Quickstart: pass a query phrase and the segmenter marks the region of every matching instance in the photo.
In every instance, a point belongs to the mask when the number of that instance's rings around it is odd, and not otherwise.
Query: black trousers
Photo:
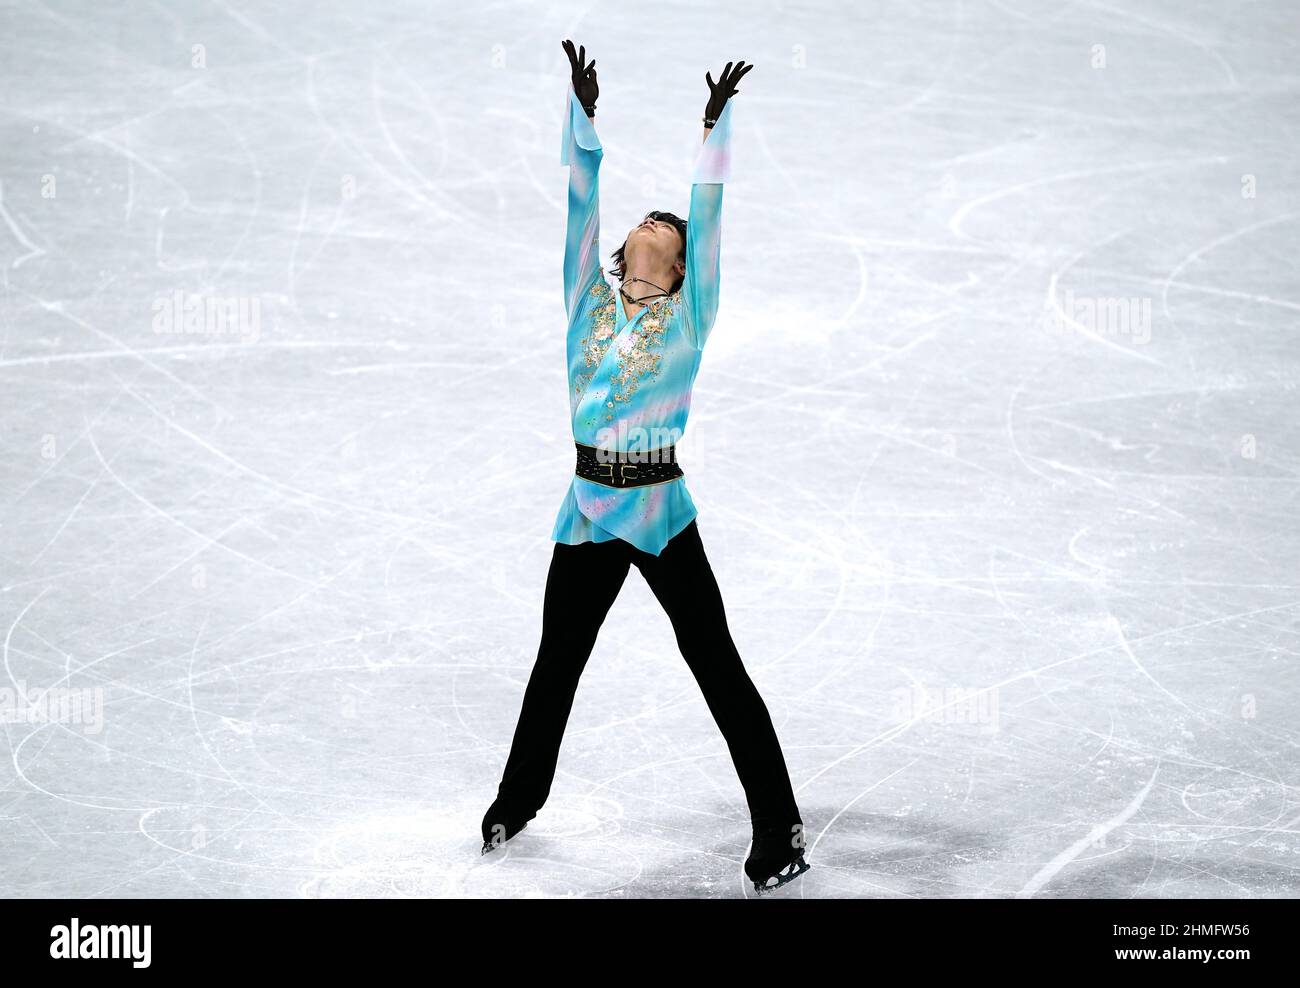
[[[726,742],[746,797],[753,827],[788,827],[801,822],[780,745],[766,706],[745,669],[729,631],[721,595],[694,520],[655,557],[621,540],[571,545],[556,542],[546,584],[541,641],[498,792],[498,802],[513,808],[522,820],[531,819],[549,796],[564,732],[579,681],[604,620],[633,564],[638,568],[669,617],[680,649]]]

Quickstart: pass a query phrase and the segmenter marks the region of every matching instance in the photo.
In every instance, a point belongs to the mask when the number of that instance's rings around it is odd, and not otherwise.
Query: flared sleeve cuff
[[[692,184],[720,184],[730,180],[731,152],[731,120],[733,101],[728,101],[697,155],[692,178]]]
[[[573,163],[575,150],[581,149],[589,151],[601,149],[602,145],[591,121],[587,116],[570,82],[567,88],[561,154],[561,165],[569,165]]]

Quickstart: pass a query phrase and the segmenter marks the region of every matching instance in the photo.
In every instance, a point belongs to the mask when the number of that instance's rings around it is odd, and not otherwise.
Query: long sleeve
[[[728,101],[700,150],[694,168],[687,227],[685,273],[681,291],[684,303],[683,328],[688,339],[696,349],[702,349],[714,324],[718,307],[720,266],[720,223],[724,184],[730,177],[731,141],[731,110],[733,103]]]
[[[570,166],[564,263],[564,291],[567,315],[571,319],[584,294],[600,272],[599,233],[599,197],[598,174],[603,151],[593,124],[587,116],[570,82],[567,91],[568,97],[562,138],[561,164]]]

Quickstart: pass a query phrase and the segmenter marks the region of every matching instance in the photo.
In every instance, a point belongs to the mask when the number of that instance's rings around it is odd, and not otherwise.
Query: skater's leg
[[[632,558],[671,620],[680,649],[727,744],[746,797],[754,828],[782,828],[786,833],[801,823],[783,754],[767,708],[745,668],[729,631],[720,590],[705,553],[695,521],[667,544],[659,557],[635,551]]]
[[[526,690],[495,805],[502,805],[526,822],[534,816],[549,796],[564,732],[581,675],[595,643],[598,632],[625,579],[630,563],[625,545],[617,540],[600,543],[555,544],[545,589],[541,641]]]

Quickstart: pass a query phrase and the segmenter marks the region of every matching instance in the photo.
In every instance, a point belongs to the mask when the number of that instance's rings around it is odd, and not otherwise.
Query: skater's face
[[[684,275],[684,258],[685,242],[677,227],[666,219],[661,218],[655,213],[650,213],[629,232],[626,243],[626,255],[643,263],[648,261],[651,267],[671,267],[677,276]]]

